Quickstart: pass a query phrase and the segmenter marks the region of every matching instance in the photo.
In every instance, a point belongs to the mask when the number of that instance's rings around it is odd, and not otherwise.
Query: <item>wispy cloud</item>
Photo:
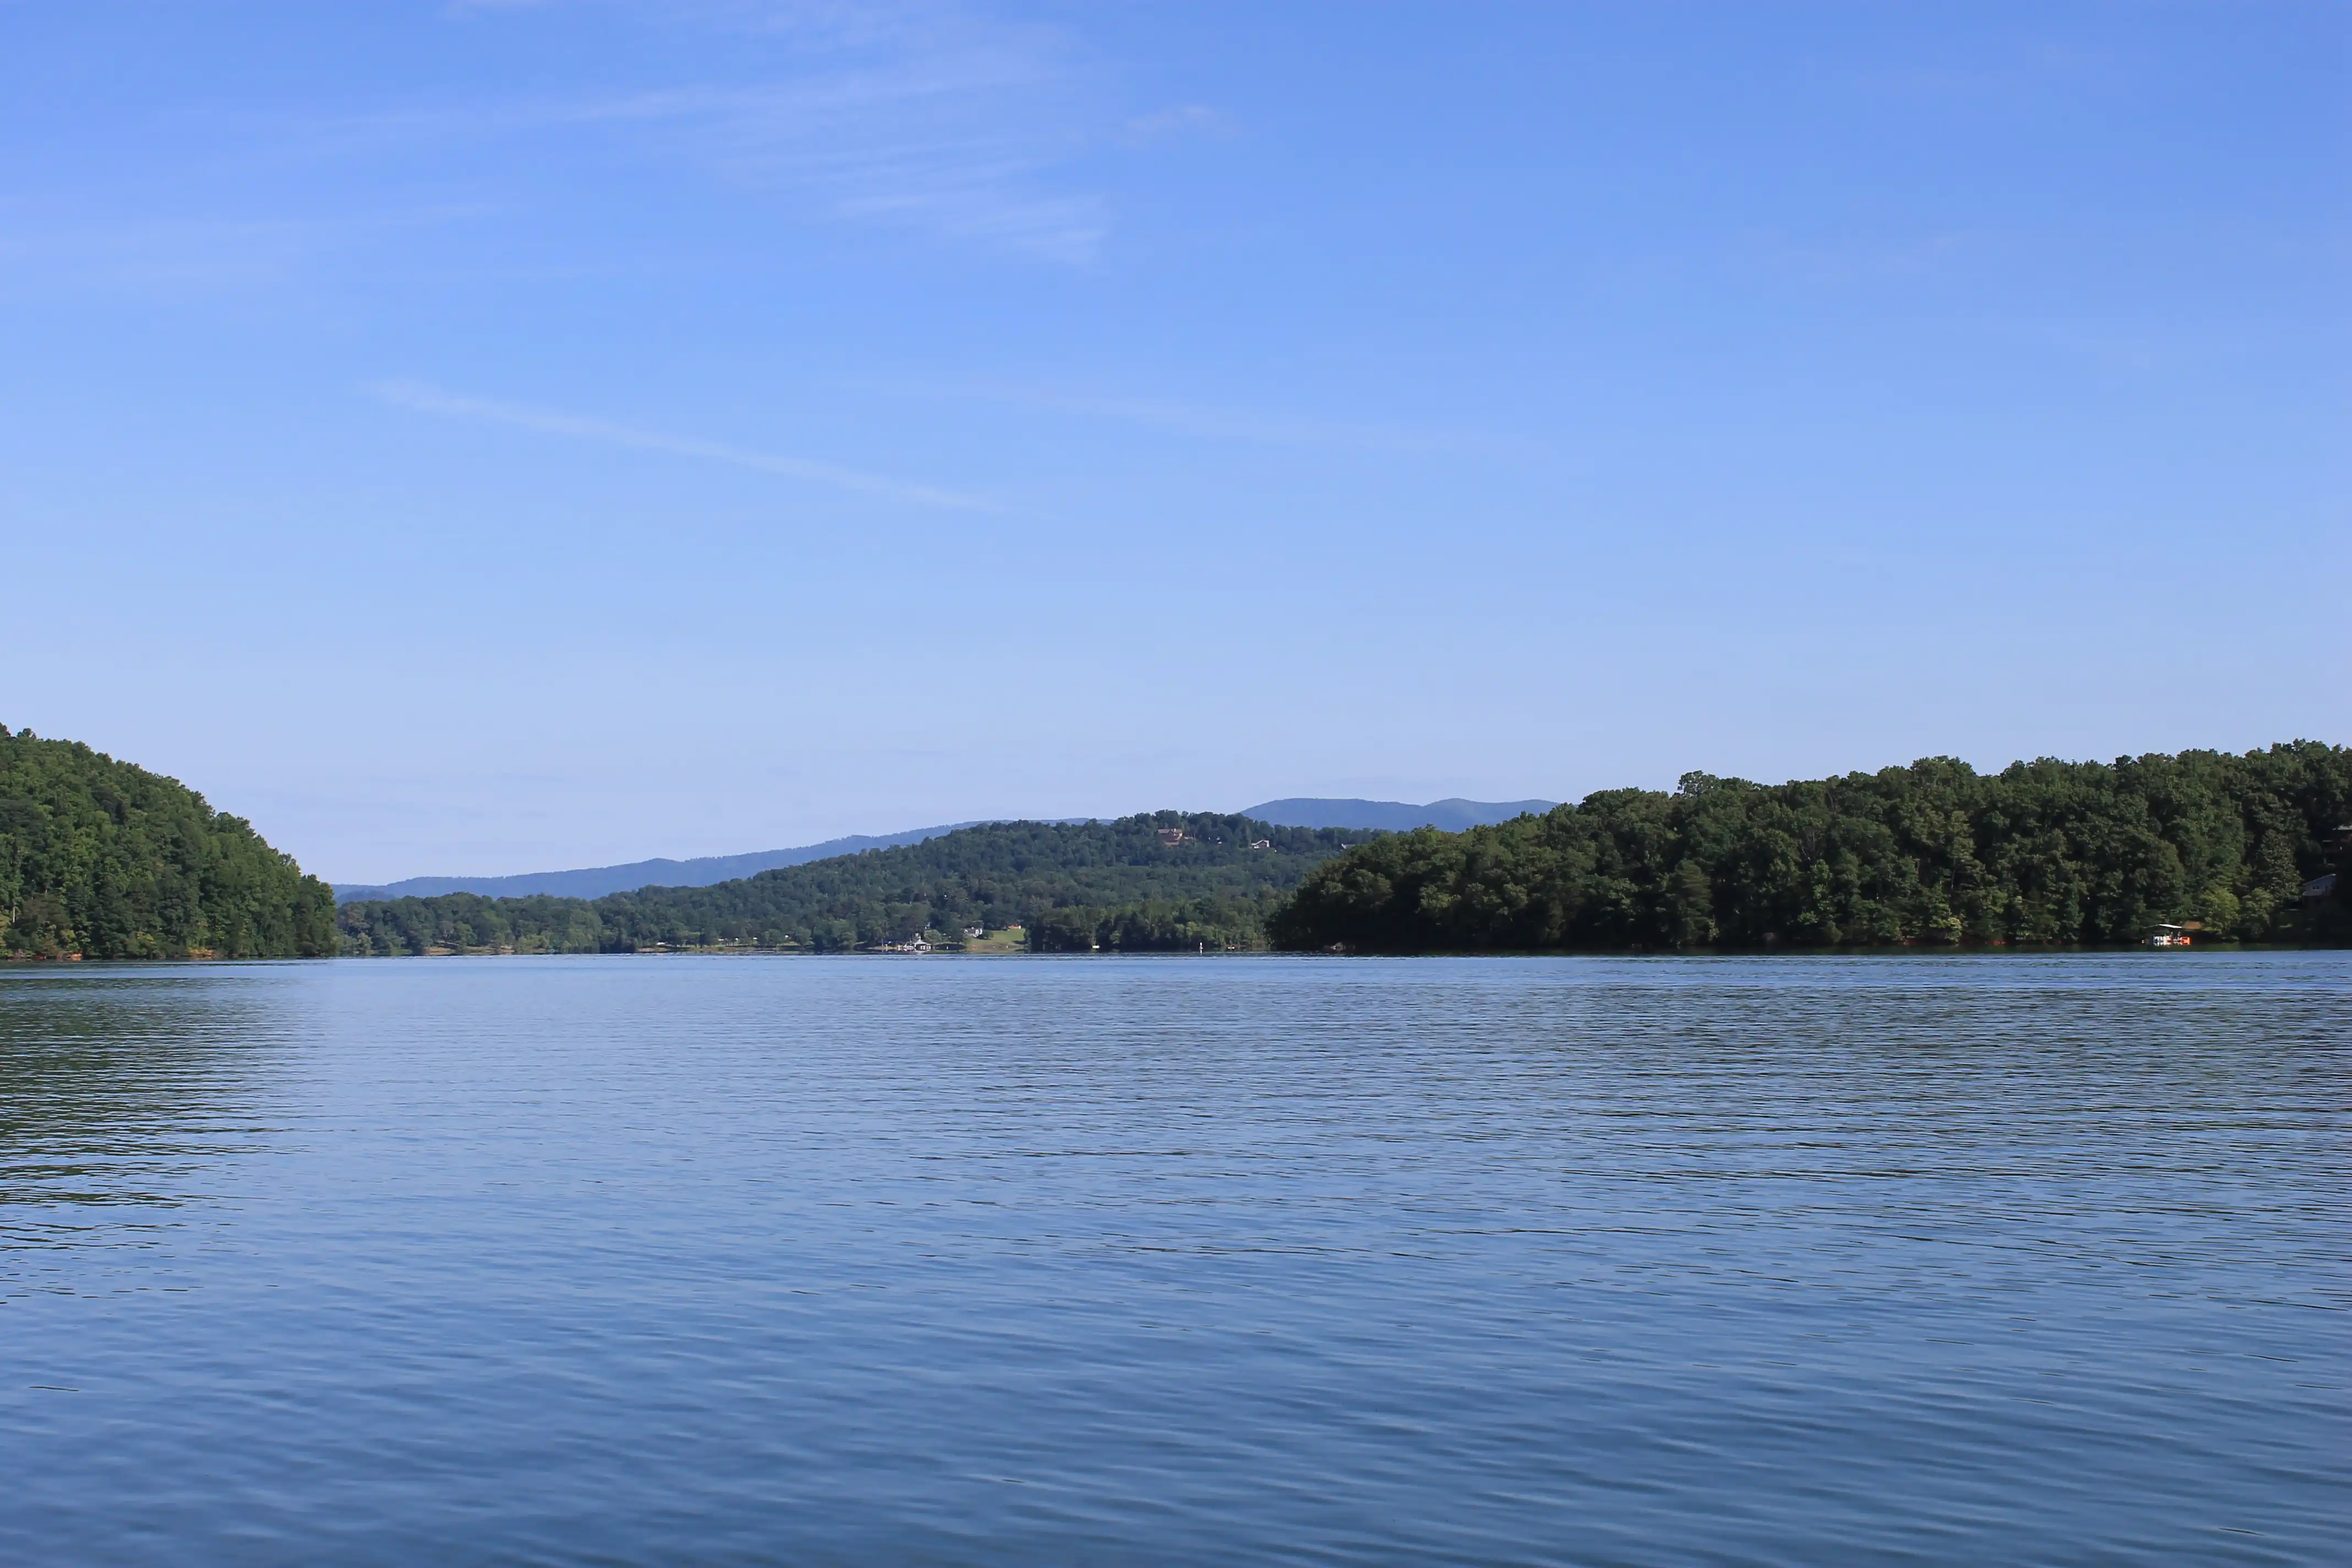
[[[673,144],[740,186],[797,192],[835,218],[896,226],[1041,260],[1082,267],[1097,258],[1108,229],[1108,204],[1096,193],[1055,188],[1052,168],[1074,151],[1077,137],[1020,99],[1046,86],[1034,79],[1030,60],[980,58],[911,60],[802,81],[754,88],[705,88],[652,93],[587,108],[581,119],[646,121],[662,128]]]
[[[802,458],[757,451],[706,438],[648,430],[588,416],[455,393],[415,382],[393,381],[377,384],[369,390],[387,404],[437,416],[509,426],[567,437],[719,463],[933,508],[1002,514],[1010,510],[982,497],[894,479]]]
[[[1089,84],[1070,44],[1053,30],[992,20],[953,3],[846,5],[679,0],[645,9],[650,22],[730,29],[742,39],[730,78],[594,96],[449,106],[364,117],[331,130],[311,144],[320,156],[431,137],[466,138],[638,126],[657,150],[700,164],[737,186],[798,195],[823,217],[893,226],[1034,259],[1082,267],[1097,258],[1110,226],[1108,204],[1099,193],[1072,186],[1066,165],[1117,128],[1089,105]],[[1161,137],[1205,128],[1204,110],[1184,109],[1140,133]]]
[[[889,230],[968,252],[1071,269],[1095,266],[1109,242],[1114,218],[1097,161],[1226,132],[1217,113],[1195,103],[1139,116],[1117,100],[1117,73],[1067,32],[993,15],[959,0],[448,0],[416,19],[456,60],[498,60],[584,37],[577,69],[534,72],[531,89],[493,85],[512,73],[397,69],[349,91],[179,95],[96,138],[70,163],[0,172],[0,286],[175,291],[266,287],[330,267],[381,230],[493,217],[502,220],[430,253],[436,266],[628,267],[689,250],[719,232],[733,248],[759,228],[734,220],[747,214],[782,216],[812,226]],[[736,209],[725,226],[696,222],[712,197]],[[677,221],[647,225],[641,214],[655,204]]]

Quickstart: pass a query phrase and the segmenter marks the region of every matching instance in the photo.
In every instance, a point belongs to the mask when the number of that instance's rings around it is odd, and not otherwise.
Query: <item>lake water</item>
[[[1242,959],[509,959],[0,971],[0,1559],[30,1563],[2323,1563],[2352,1556],[2352,954],[1431,961]]]

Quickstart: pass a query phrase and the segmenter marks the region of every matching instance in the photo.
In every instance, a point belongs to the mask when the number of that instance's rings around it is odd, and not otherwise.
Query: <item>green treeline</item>
[[[1274,921],[1272,937],[1283,948],[1391,952],[1982,943],[2103,944],[2138,942],[2159,921],[2200,923],[2198,940],[2341,941],[2352,932],[2340,896],[2305,901],[2305,884],[2344,868],[2345,825],[2352,824],[2352,749],[2300,741],[2241,756],[2202,751],[2085,764],[2042,759],[1986,776],[1952,759],[1776,786],[1688,773],[1674,794],[1629,789],[1602,792],[1545,814],[1454,836],[1429,830],[1381,837],[1315,869]]]
[[[499,900],[467,894],[346,903],[338,913],[345,953],[383,956],[444,952],[592,952],[716,946],[799,952],[852,952],[928,935],[954,941],[965,928],[1027,928],[1033,951],[1189,951],[1261,947],[1278,900],[1318,864],[1373,836],[1361,831],[1273,827],[1236,816],[1162,811],[1107,823],[1064,825],[1026,822],[984,825],[903,847],[834,858],[703,888],[651,888],[586,900],[546,896]]]
[[[1265,948],[1269,920],[1278,909],[1281,894],[1268,882],[1248,898],[1223,895],[1181,901],[1155,900],[1122,907],[1066,906],[1041,912],[1027,922],[1027,947],[1036,952],[1215,952]]]
[[[331,955],[338,948],[331,889],[268,845],[241,818],[213,811],[202,796],[174,781],[97,752],[88,746],[0,729],[0,955],[106,959],[212,955],[238,958]]]

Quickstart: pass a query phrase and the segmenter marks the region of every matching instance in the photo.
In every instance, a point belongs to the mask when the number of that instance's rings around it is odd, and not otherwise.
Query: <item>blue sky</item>
[[[749,0],[625,4],[131,5],[0,0],[0,519],[8,626],[0,716],[183,776],[330,879],[361,880],[732,852],[967,817],[1233,807],[1290,794],[1558,798],[1701,770],[1777,781],[1952,753],[1975,763],[2352,737],[2347,366],[2352,366],[2352,7],[2332,5],[801,5]]]

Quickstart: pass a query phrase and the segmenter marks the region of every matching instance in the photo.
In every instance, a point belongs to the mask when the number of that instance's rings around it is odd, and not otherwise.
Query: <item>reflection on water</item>
[[[184,1205],[211,1192],[218,1167],[266,1132],[256,1111],[260,1087],[295,1024],[268,984],[196,969],[127,969],[95,966],[0,968],[0,1249],[135,1242],[151,1227],[136,1216],[93,1215],[91,1208]]]
[[[555,959],[0,973],[0,1560],[186,1563],[2330,1563],[2352,1531],[2347,1100],[2352,956],[2139,956],[1579,961]]]

